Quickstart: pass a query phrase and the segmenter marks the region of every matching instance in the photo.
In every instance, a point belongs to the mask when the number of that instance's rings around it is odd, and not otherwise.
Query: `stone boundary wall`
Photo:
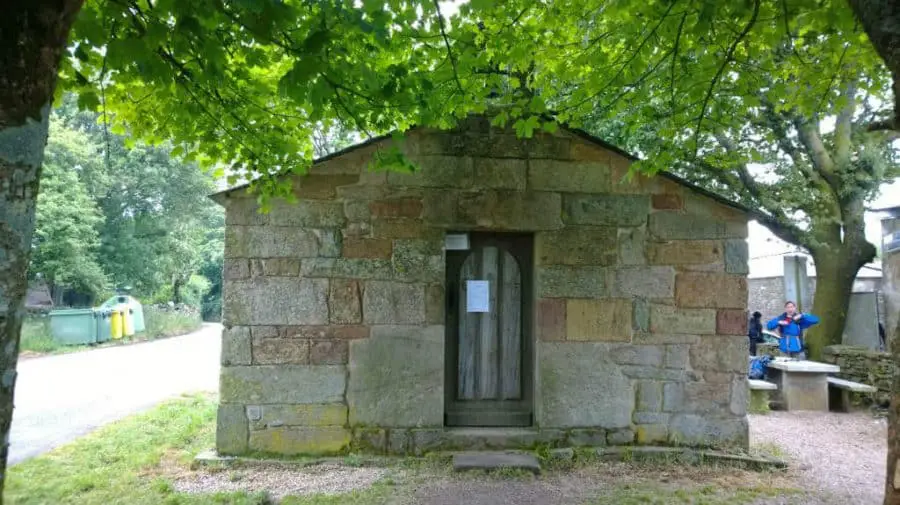
[[[824,349],[823,360],[827,362],[838,365],[842,370],[836,375],[841,378],[870,385],[876,387],[879,391],[875,394],[874,401],[879,405],[886,405],[890,402],[893,374],[896,367],[891,358],[891,354],[886,352],[873,351],[863,347],[842,346],[829,346]]]
[[[224,327],[217,446],[220,453],[272,452],[289,454],[339,452],[353,445],[388,452],[412,452],[461,444],[456,434],[444,429],[444,235],[447,231],[472,230],[534,232],[535,241],[535,426],[528,439],[510,442],[586,445],[644,443],[747,446],[746,387],[747,219],[741,213],[661,177],[625,179],[629,160],[566,132],[525,141],[477,122],[452,132],[415,131],[403,147],[422,169],[418,173],[372,172],[365,168],[378,145],[365,146],[311,167],[309,175],[292,180],[298,203],[275,202],[269,214],[258,214],[255,198],[239,191],[218,198],[227,208],[224,280]]]

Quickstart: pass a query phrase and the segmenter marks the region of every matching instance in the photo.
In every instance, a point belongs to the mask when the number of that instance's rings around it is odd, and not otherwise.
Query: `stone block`
[[[422,456],[432,451],[440,449],[444,443],[444,429],[412,429],[410,433],[415,456]]]
[[[365,286],[363,298],[363,305],[364,323],[369,324],[423,324],[425,320],[425,313],[424,286],[420,284],[407,284],[395,282],[375,281],[368,281]]]
[[[444,396],[444,326],[436,325],[424,327],[396,326],[375,326],[369,339],[353,341],[350,346],[349,382],[347,393],[351,425],[360,425],[402,427],[420,427],[443,426]]]
[[[646,252],[646,227],[639,227],[619,228],[617,232],[618,244],[618,265],[643,265],[647,263]]]
[[[746,416],[750,401],[749,396],[750,390],[746,375],[739,375],[734,378],[731,383],[731,389],[730,412],[737,416]]]
[[[651,199],[652,203],[652,208],[658,210],[683,210],[684,204],[682,197],[676,194],[653,194]]]
[[[662,383],[654,381],[638,381],[637,411],[648,412],[656,412],[661,411],[663,395]]]
[[[637,380],[672,381],[681,381],[694,379],[695,372],[683,370],[667,369],[656,366],[630,365],[624,365],[620,367],[622,373],[629,378]]]
[[[371,219],[372,213],[369,207],[370,202],[363,200],[347,200],[343,202],[345,219],[350,223],[367,222]]]
[[[547,267],[538,267],[537,271],[538,283],[538,296],[545,298],[605,298],[609,293],[607,280],[608,272],[607,268],[594,266],[551,266]]]
[[[671,414],[658,412],[650,412],[636,411],[633,415],[633,421],[636,425],[659,424],[667,424]]]
[[[748,297],[748,288],[746,276],[710,273],[690,272],[683,272],[676,275],[675,286],[675,296],[677,306],[685,308],[746,308]]]
[[[608,226],[640,226],[646,224],[650,205],[648,196],[642,195],[612,194],[566,194],[564,198],[564,215],[563,220],[566,224]]]
[[[650,331],[650,304],[644,298],[634,298],[632,302],[632,327],[635,333],[644,333]]]
[[[674,414],[669,421],[669,443],[676,444],[722,447],[736,447],[746,449],[749,445],[749,428],[746,416],[732,417],[707,416],[695,414]]]
[[[629,428],[612,430],[607,433],[607,445],[611,446],[626,445],[632,444],[635,440],[635,432]]]
[[[371,428],[355,428],[353,437],[355,448],[364,452],[387,453],[387,433],[385,429]]]
[[[443,282],[445,275],[445,265],[441,242],[437,240],[400,239],[394,240],[393,249],[392,264],[395,279],[412,282]]]
[[[607,150],[602,148],[595,144],[576,138],[571,144],[571,158],[576,161],[588,161],[603,162],[604,165],[608,166],[611,153]]]
[[[664,211],[651,213],[649,220],[649,232],[653,237],[663,240],[690,240],[713,239],[746,238],[747,234],[747,223],[738,221],[722,221],[707,215],[697,215]]]
[[[468,188],[473,185],[474,171],[474,165],[473,158],[466,156],[426,156],[416,156],[412,160],[418,169],[413,172],[390,171],[387,175],[388,184],[392,186],[454,188]]]
[[[566,339],[574,341],[625,342],[630,342],[632,334],[632,304],[630,299],[606,299],[602,300],[582,299],[568,299],[566,303]]]
[[[376,218],[411,218],[416,219],[421,217],[423,209],[423,204],[421,199],[409,198],[400,198],[396,199],[382,200],[373,201],[368,204],[369,210],[372,216]]]
[[[286,455],[309,454],[332,454],[340,452],[350,445],[351,437],[350,431],[346,428],[333,426],[323,427],[309,427],[284,426],[275,428],[270,428],[251,432],[249,438],[249,446],[251,450],[260,452]]]
[[[279,404],[263,405],[254,407],[258,412],[251,420],[251,428],[256,430],[284,426],[344,426],[347,422],[348,417],[346,405],[339,403],[334,404],[311,404],[299,405]],[[248,417],[251,408],[248,406]]]
[[[718,309],[716,316],[716,333],[722,335],[746,335],[748,332],[748,316],[747,311],[740,309]]]
[[[616,228],[608,227],[568,227],[560,230],[537,233],[536,238],[537,264],[542,265],[589,265],[602,266],[615,264],[618,256],[617,237],[618,232]]]
[[[686,369],[690,367],[690,345],[685,344],[666,345],[665,367],[675,369]]]
[[[388,453],[399,455],[411,454],[413,451],[413,443],[412,436],[409,430],[399,429],[392,429],[388,432],[387,441]]]
[[[355,339],[368,338],[369,334],[369,326],[359,325],[336,326],[332,325],[330,326],[293,326],[281,327],[280,337],[285,338],[294,338],[317,339],[321,340],[328,339],[342,339],[351,340]]]
[[[242,326],[238,326],[224,329],[222,335],[221,362],[222,366],[237,365],[249,365],[251,362],[251,343],[250,328]]]
[[[253,340],[253,363],[259,365],[278,365],[285,364],[304,365],[309,363],[309,344],[307,340],[279,338],[258,338]]]
[[[340,278],[359,279],[377,279],[388,280],[393,278],[393,271],[390,261],[377,259],[323,258],[315,258],[301,262],[301,277],[336,279]]]
[[[541,341],[557,341],[566,339],[566,299],[539,299],[536,304],[538,337]]]
[[[733,274],[743,274],[745,275],[749,273],[749,250],[747,241],[742,239],[725,240],[725,272]]]
[[[343,175],[319,175],[307,174],[302,176],[296,176],[292,178],[293,193],[298,199],[321,200],[332,200],[336,198],[337,194],[337,188],[344,186],[348,186],[358,184],[360,177],[357,175],[351,175],[347,174]]]
[[[635,333],[633,337],[633,343],[641,345],[660,345],[683,344],[692,344],[699,343],[700,339],[699,335],[683,334],[648,333]]]
[[[259,277],[250,280],[232,281],[224,292],[224,310],[231,322],[236,324],[259,325],[314,325],[327,323],[328,317],[327,297],[329,280],[281,277]]]
[[[267,276],[286,276],[290,277],[299,275],[300,265],[300,260],[292,258],[272,258],[262,260],[263,274]]]
[[[315,257],[319,255],[320,248],[324,246],[315,231],[301,228],[283,227],[227,226],[225,232],[225,258],[270,258],[277,257],[300,258]]]
[[[528,185],[530,190],[547,191],[605,193],[610,191],[610,171],[608,163],[591,161],[585,162],[572,162],[548,160],[531,160],[529,164],[528,179]]]
[[[715,309],[689,309],[653,304],[650,309],[651,332],[655,333],[672,334],[684,333],[689,334],[715,334],[716,314]]]
[[[640,425],[635,428],[635,442],[639,445],[648,445],[664,443],[668,441],[668,427],[664,424],[647,424],[643,425]]]
[[[273,338],[278,338],[280,335],[279,326],[255,326],[251,328],[251,335],[254,339]]]
[[[611,360],[608,344],[565,342],[539,342],[537,353],[540,380],[537,385],[538,417],[536,421],[541,427],[562,428],[595,428],[612,429],[629,427],[631,423],[631,413],[634,409],[635,394],[632,382]]]
[[[662,242],[650,242],[648,249],[649,260],[651,264],[670,265],[689,265],[722,264],[724,260],[722,242],[718,240],[674,240]]]
[[[226,280],[238,280],[250,277],[250,270],[248,260],[240,258],[242,259],[228,259],[224,260],[223,271],[223,278]]]
[[[329,307],[329,322],[332,324],[356,324],[362,322],[360,285],[358,281],[345,279],[334,279],[330,281],[330,287],[328,307]]]
[[[299,227],[320,228],[341,227],[346,221],[342,202],[317,200],[301,200],[294,202],[289,202],[282,200],[275,200],[270,211],[269,225],[277,227]]]
[[[434,190],[427,192],[423,198],[423,216],[422,220],[426,225],[434,227],[447,227],[458,224],[459,220],[457,216],[458,202],[458,192],[450,190]]]
[[[715,414],[727,411],[730,402],[731,392],[729,383],[681,382],[671,382],[665,384],[663,390],[663,412],[684,412],[702,414]]]
[[[347,258],[390,259],[392,254],[392,239],[372,239],[351,237],[353,238],[345,238],[343,242],[342,257]]]
[[[690,354],[693,368],[697,370],[723,372],[746,373],[747,369],[748,341],[746,336],[733,336],[707,335],[701,337],[700,342],[691,346]]]
[[[239,455],[248,451],[248,441],[249,427],[247,418],[245,414],[244,406],[240,404],[220,403],[218,407],[216,426],[216,449],[219,454],[226,455]]]
[[[325,258],[336,258],[341,256],[343,235],[339,230],[333,229],[316,229],[318,230],[313,230],[319,245],[318,256]]]
[[[568,445],[575,447],[601,447],[606,445],[606,430],[600,429],[573,429],[568,431],[567,438]]]
[[[527,179],[527,168],[526,161],[522,159],[480,158],[474,158],[474,180],[479,187],[494,189],[505,189],[521,191],[525,191]]]
[[[386,219],[382,219],[374,220],[372,224],[372,232],[375,238],[406,239],[424,238],[439,235],[439,230],[429,227],[424,220],[414,219],[398,218]]]
[[[664,346],[642,345],[625,345],[616,347],[610,350],[614,362],[621,365],[636,365],[652,367],[662,367],[665,351]]]
[[[270,403],[301,404],[339,403],[344,401],[344,394],[346,383],[346,367],[342,366],[269,365],[241,366],[223,368],[220,377],[220,397],[223,401],[247,404],[266,404]]]
[[[642,266],[638,267],[622,267],[609,270],[614,279],[611,291],[611,296],[624,298],[637,297],[653,299],[660,299],[671,298],[675,291],[675,269],[667,266]]]
[[[425,288],[425,298],[426,324],[433,325],[435,324],[440,325],[445,324],[445,291],[443,285],[430,285]]]
[[[561,211],[561,198],[558,193],[542,192],[527,192],[492,190],[488,191],[468,192],[460,193],[458,197],[457,218],[461,225],[498,230],[514,231],[518,230],[527,231],[554,230],[562,228]]]
[[[260,212],[258,203],[255,197],[244,195],[246,196],[228,197],[225,204],[226,210],[226,225],[255,226],[260,226],[264,225],[268,222],[269,214]]]
[[[328,340],[315,340],[310,342],[309,358],[312,365],[340,365],[348,363],[349,344],[347,340],[341,339],[332,339]]]

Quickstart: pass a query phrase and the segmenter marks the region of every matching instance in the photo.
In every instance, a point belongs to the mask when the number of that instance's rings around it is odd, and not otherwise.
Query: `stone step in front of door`
[[[523,470],[531,472],[535,474],[539,474],[541,469],[538,461],[536,457],[530,454],[505,452],[468,452],[458,453],[453,456],[453,467],[455,471],[484,470],[513,469]]]

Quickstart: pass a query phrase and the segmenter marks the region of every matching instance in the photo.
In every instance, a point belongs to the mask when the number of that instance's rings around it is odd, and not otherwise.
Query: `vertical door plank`
[[[458,322],[459,326],[458,333],[458,365],[457,400],[475,400],[475,363],[476,345],[479,328],[476,314],[467,313],[467,280],[475,279],[478,251],[473,251],[464,262],[461,268],[459,278],[459,313]]]
[[[477,364],[478,368],[477,395],[478,399],[496,399],[498,395],[498,375],[499,341],[497,333],[498,315],[497,297],[498,263],[499,250],[495,247],[484,247],[482,251],[480,278],[489,282],[489,312],[478,314],[480,320],[479,347]]]
[[[502,283],[499,289],[501,307],[499,305],[501,349],[500,374],[502,387],[500,399],[506,400],[521,399],[521,277],[519,267],[515,258],[509,252],[503,251],[501,263],[501,273]]]

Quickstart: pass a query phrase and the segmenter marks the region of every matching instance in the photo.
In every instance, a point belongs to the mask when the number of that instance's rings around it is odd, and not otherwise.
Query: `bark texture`
[[[83,0],[14,0],[5,3],[0,21],[0,431],[2,438],[0,445],[0,505],[5,481],[19,342],[27,283],[26,276],[35,221],[35,211],[43,153],[48,131],[48,117],[61,55],[65,47],[69,31]]]
[[[900,130],[900,3],[896,0],[849,0],[849,4],[865,30],[876,51],[883,60],[893,77],[893,88],[895,99],[893,120],[887,124],[879,125],[879,128],[884,128]]]
[[[820,254],[813,257],[816,267],[816,283],[812,313],[820,318],[820,323],[808,332],[806,340],[809,350],[809,358],[815,360],[821,360],[824,348],[829,345],[840,344],[845,326],[854,279],[860,267],[856,263],[841,261],[842,255],[834,255],[824,256]]]
[[[898,422],[900,422],[900,367],[895,367],[893,379],[891,400],[889,409],[888,430],[887,465],[884,505],[900,505],[900,463],[900,438],[898,438]],[[893,334],[892,342],[890,347],[894,363],[900,363],[900,322],[899,320]]]

